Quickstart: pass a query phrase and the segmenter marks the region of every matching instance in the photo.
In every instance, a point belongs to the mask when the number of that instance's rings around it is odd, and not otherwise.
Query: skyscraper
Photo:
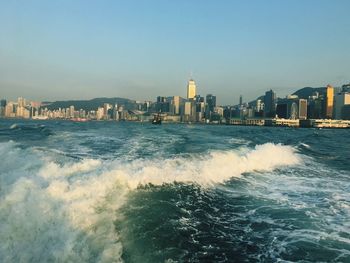
[[[216,107],[216,96],[212,95],[213,94],[210,94],[206,95],[206,105],[207,103],[205,115],[206,119],[210,119],[211,113],[214,112],[214,108]]]
[[[276,94],[272,90],[265,92],[264,103],[264,116],[267,117],[275,117],[276,111]]]
[[[340,92],[342,93],[337,93],[335,96],[335,101],[334,114],[334,118],[337,119],[344,119],[343,113],[343,109],[345,105],[350,105],[350,93],[344,92]]]
[[[172,106],[172,114],[179,115],[180,113],[180,97],[178,96],[174,96],[171,102]]]
[[[187,99],[193,99],[195,97],[196,93],[196,85],[194,80],[192,79],[191,78],[188,82],[187,89]]]
[[[25,107],[26,105],[26,100],[24,98],[20,97],[18,99],[18,107]]]
[[[327,85],[326,90],[326,118],[328,119],[332,119],[333,115],[333,111],[334,97],[334,89],[331,85]]]
[[[301,119],[307,119],[307,100],[305,99],[299,99],[299,114],[298,118]]]
[[[216,107],[216,96],[212,95],[213,94],[210,94],[206,95],[206,101],[209,111],[214,112],[214,108]]]
[[[6,100],[0,100],[0,117],[6,116],[5,115],[5,109],[7,102],[6,104]]]

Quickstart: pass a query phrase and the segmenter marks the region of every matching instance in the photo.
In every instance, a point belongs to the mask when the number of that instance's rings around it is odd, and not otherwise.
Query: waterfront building
[[[306,120],[300,120],[300,127],[305,127],[324,128],[350,128],[350,120],[341,120],[321,119],[308,119]]]
[[[149,111],[150,109],[151,102],[149,101],[145,101],[143,104],[141,109],[144,111]]]
[[[323,104],[324,106],[323,99],[324,98],[316,96],[318,97],[309,98],[308,113],[308,119],[319,119],[323,118],[323,113],[322,115],[323,109]]]
[[[157,101],[154,106],[154,110],[157,112],[170,112],[171,97],[167,98],[168,97],[158,96],[157,99]]]
[[[350,104],[347,104],[343,106],[342,109],[342,119],[346,120],[350,120]]]
[[[298,118],[303,120],[306,119],[307,119],[307,110],[308,104],[306,99],[299,99],[298,116],[299,114]]]
[[[180,96],[173,96],[171,102],[171,113],[174,115],[179,115],[180,113],[180,106],[181,100]]]
[[[343,92],[335,94],[334,101],[334,118],[337,119],[348,119],[348,117],[346,113],[346,106],[344,110],[344,106],[349,105],[350,105],[350,93],[346,92]]]
[[[18,103],[18,107],[25,107],[26,105],[26,99],[25,99],[21,97],[19,97],[18,100],[17,105]]]
[[[305,99],[299,99],[298,96],[294,95],[290,95],[283,99],[280,99],[277,104],[276,111],[276,115],[278,118],[295,120],[296,119],[306,119],[307,117],[307,100]]]
[[[74,118],[74,113],[75,109],[73,105],[71,105],[68,110],[69,114],[68,118]]]
[[[113,108],[113,110],[112,119],[118,121],[119,119],[118,105],[116,103]]]
[[[182,121],[187,122],[191,121],[192,109],[192,102],[190,101],[186,101],[184,104],[183,108]]]
[[[276,95],[274,91],[270,90],[265,93],[264,100],[264,116],[268,118],[272,118],[275,117],[276,113]]]
[[[326,116],[324,116],[328,119],[332,119],[333,115],[333,111],[334,97],[334,89],[331,85],[327,85],[326,90],[326,100],[325,98],[326,106]]]
[[[255,111],[258,112],[263,111],[264,109],[264,103],[259,99],[257,99],[255,103]]]
[[[108,103],[104,103],[103,106],[103,117],[105,120],[109,120],[111,118],[112,114],[112,105]]]
[[[214,109],[216,106],[216,96],[215,96],[211,94],[207,94],[206,97],[206,102],[207,106],[206,104],[205,118],[210,120],[211,119],[211,115],[214,111]]]
[[[203,102],[197,102],[196,105],[196,121],[201,122],[204,120],[205,114],[205,103]]]
[[[277,118],[273,118],[271,119],[265,119],[264,124],[266,126],[276,126],[293,127],[298,127],[300,122],[298,119],[291,119]]]
[[[18,106],[16,110],[16,117],[22,118],[26,118],[27,119],[31,117],[31,112],[30,107],[28,107]]]
[[[7,103],[5,109],[5,117],[12,118],[16,117],[17,104],[11,101]]]
[[[1,101],[0,99],[0,117],[4,117],[5,115],[5,108],[7,103],[6,100],[2,99]]]
[[[96,119],[99,120],[103,119],[104,117],[104,108],[103,107],[99,107],[97,110],[96,115]]]
[[[196,94],[196,85],[194,80],[192,79],[191,78],[188,82],[187,89],[187,99],[194,99],[194,98]]]
[[[286,99],[280,99],[278,103],[276,109],[276,114],[278,118],[282,118],[286,119],[288,115],[288,100]]]

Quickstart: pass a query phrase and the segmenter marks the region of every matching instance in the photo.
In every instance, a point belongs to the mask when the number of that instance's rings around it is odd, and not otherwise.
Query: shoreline
[[[301,128],[313,128],[342,129],[350,129],[350,120],[342,120],[320,119],[293,120],[287,119],[243,119],[245,120],[237,119],[232,119],[227,122],[188,122],[166,121],[167,120],[162,121],[162,124],[167,124],[206,125],[238,126],[246,126],[269,127],[278,127]],[[83,121],[68,119],[47,119],[19,118],[15,117],[13,118],[0,118],[0,120],[8,120],[31,121],[38,121],[42,122],[49,121],[63,121],[80,123],[95,122],[114,122],[116,123],[121,122],[144,123],[152,123],[148,120],[101,120],[87,119]]]

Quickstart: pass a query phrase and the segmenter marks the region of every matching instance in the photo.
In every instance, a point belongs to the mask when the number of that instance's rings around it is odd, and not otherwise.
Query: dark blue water
[[[169,124],[154,127],[149,123],[109,122],[76,123],[65,121],[38,121],[0,120],[0,262],[350,262],[350,130],[306,129]]]

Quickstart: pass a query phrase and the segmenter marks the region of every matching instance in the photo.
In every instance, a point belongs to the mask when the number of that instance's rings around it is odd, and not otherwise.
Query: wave
[[[245,148],[241,148],[240,151],[216,151],[207,153],[200,156],[192,156],[188,158],[181,157],[172,159],[160,160],[136,160],[129,164],[123,165],[117,162],[114,166],[115,168],[109,173],[117,175],[125,180],[131,189],[135,189],[138,185],[149,184],[160,185],[164,183],[181,182],[194,182],[203,185],[210,185],[217,183],[221,183],[233,177],[239,177],[244,173],[256,171],[269,171],[281,166],[294,165],[301,163],[301,159],[292,147],[278,144],[266,143],[268,144],[258,145],[252,150]]]
[[[182,157],[170,159],[138,159],[130,162],[120,159],[105,161],[94,159],[85,159],[79,162],[73,160],[60,164],[53,158],[30,148],[20,150],[14,142],[0,143],[0,152],[4,159],[0,167],[1,172],[0,177],[0,219],[1,225],[0,260],[4,262],[45,262],[49,261],[98,262],[115,262],[122,261],[122,244],[115,229],[114,222],[120,215],[116,212],[126,201],[128,192],[135,189],[140,185],[151,184],[158,185],[175,182],[193,182],[205,186],[222,183],[233,177],[239,178],[243,173],[258,171],[270,171],[280,167],[301,164],[301,159],[293,147],[269,143],[257,146],[253,149],[242,148],[238,151],[215,151],[191,156],[187,158]]]

